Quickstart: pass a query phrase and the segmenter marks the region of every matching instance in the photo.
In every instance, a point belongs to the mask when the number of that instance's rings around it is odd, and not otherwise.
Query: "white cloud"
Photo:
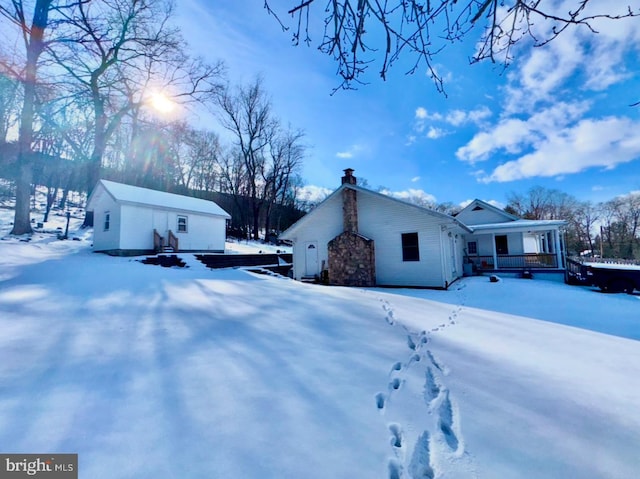
[[[298,191],[300,199],[312,203],[317,203],[325,199],[329,195],[334,191],[330,189],[323,187],[312,185],[305,185]]]
[[[445,121],[453,126],[458,126],[469,123],[476,124],[480,124],[492,115],[491,111],[487,106],[483,106],[476,109],[467,111],[457,109],[449,112],[445,117]]]
[[[640,122],[635,122],[627,118],[608,117],[600,119],[583,119],[574,126],[568,126],[557,131],[547,133],[543,139],[537,143],[533,152],[526,154],[515,160],[507,162],[497,167],[489,174],[481,177],[481,182],[505,182],[534,177],[552,177],[560,175],[576,173],[595,167],[610,169],[640,157],[640,140],[637,136],[637,132],[640,128]]]
[[[545,109],[542,109],[527,119],[513,118],[504,118],[489,130],[478,133],[465,145],[457,150],[456,155],[459,159],[473,164],[479,161],[484,161],[489,159],[491,153],[502,150],[512,154],[516,154],[531,146],[535,146],[549,136],[566,127],[571,123],[579,119],[587,110],[589,105],[585,102],[571,103],[562,102]]]
[[[411,188],[406,190],[393,192],[387,189],[384,189],[380,191],[383,194],[422,206],[433,206],[436,202],[436,198],[434,195],[427,193],[421,189],[413,189]]]
[[[441,121],[444,117],[439,113],[430,113],[423,107],[421,106],[415,109],[415,118],[419,120],[428,120]]]
[[[428,114],[427,110],[423,107],[418,107],[415,112],[415,118],[420,119],[426,119],[428,115]]]
[[[409,146],[416,142],[417,138],[417,136],[415,135],[411,135],[407,136],[407,141],[405,142],[405,146]]]
[[[412,178],[411,181],[412,182],[414,183],[419,181],[421,178],[420,176],[416,176]]]
[[[450,125],[456,127],[471,123],[478,125],[482,123],[493,114],[487,106],[482,106],[476,109],[467,111],[458,109],[452,110],[445,115],[436,112],[431,114],[423,107],[418,107],[415,112],[415,117],[414,132],[420,134],[427,132],[425,136],[430,139],[438,139],[451,133],[444,129],[428,123],[445,123]],[[416,139],[416,135],[412,135],[408,144],[412,144]]]
[[[336,153],[336,157],[343,159],[348,159],[353,158],[355,157],[357,153],[361,152],[365,149],[362,145],[358,144],[352,144],[347,150],[339,152]]]
[[[481,200],[495,207],[502,209],[504,209],[506,205],[503,203],[499,201],[495,200]],[[474,199],[468,199],[458,204],[462,210],[464,208],[474,201]]]
[[[597,34],[585,27],[568,28],[542,48],[530,48],[530,42],[524,42],[515,49],[519,61],[511,65],[517,69],[508,75],[509,84],[505,89],[505,110],[507,114],[530,112],[541,102],[550,102],[557,94],[573,95],[582,91],[601,91],[629,77],[630,73],[625,68],[624,56],[631,50],[640,51],[640,31],[637,27],[637,18],[615,20],[597,19],[589,22]],[[553,21],[534,22],[532,32],[538,40],[552,37]],[[621,4],[615,6],[610,2],[589,2],[585,14],[598,13],[595,9],[603,8],[612,14],[617,7],[620,13],[624,14],[626,6]],[[571,5],[566,3],[557,10],[564,16],[571,9]]]
[[[439,128],[431,127],[429,127],[426,137],[430,139],[437,139],[442,137],[446,135],[448,133],[444,130]]]

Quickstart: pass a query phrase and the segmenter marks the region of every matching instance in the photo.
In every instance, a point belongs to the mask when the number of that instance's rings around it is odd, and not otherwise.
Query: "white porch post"
[[[492,233],[492,245],[493,253],[494,265],[494,269],[498,270],[498,260],[496,248],[495,233]]]
[[[553,230],[554,245],[557,260],[557,264],[558,268],[563,268],[562,257],[563,254],[561,245],[560,240],[559,230],[555,229],[557,230]]]

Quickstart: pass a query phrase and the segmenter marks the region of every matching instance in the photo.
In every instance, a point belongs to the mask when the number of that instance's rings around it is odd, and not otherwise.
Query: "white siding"
[[[293,270],[294,278],[300,280],[305,274],[305,256],[307,243],[312,242],[317,242],[318,250],[318,260],[319,274],[324,260],[325,268],[328,263],[328,250],[327,245],[329,241],[339,235],[343,230],[342,207],[342,196],[338,194],[324,202],[317,209],[313,211],[313,217],[311,221],[307,221],[298,231],[294,239],[293,256]]]
[[[498,223],[512,221],[504,215],[491,210],[485,209],[474,211],[472,207],[471,209],[466,209],[460,212],[455,218],[466,225],[474,225]]]
[[[135,250],[140,249],[153,249],[153,228],[159,228],[159,233],[164,236],[168,233],[164,227],[158,227],[161,222],[178,237],[180,250],[224,250],[225,236],[225,218],[201,215],[190,212],[169,211],[158,208],[151,208],[142,206],[122,205],[121,249]],[[188,216],[187,233],[177,233],[177,216]],[[161,217],[163,221],[159,221]]]
[[[101,185],[94,195],[93,207],[94,219],[94,230],[93,247],[95,251],[103,251],[119,249],[120,233],[119,235],[121,221],[120,206],[108,195]],[[108,211],[110,218],[109,231],[104,231],[105,216]]]
[[[539,253],[541,252],[539,236],[532,234],[523,234],[523,238],[524,250],[527,253]]]
[[[153,209],[144,207],[128,205],[122,205],[122,216],[120,248],[127,250],[143,250],[141,249],[153,250]]]
[[[518,233],[507,233],[508,251],[509,255],[517,255],[524,254],[524,250],[522,234]]]
[[[180,250],[213,250],[224,251],[225,246],[226,224],[225,218],[206,216],[195,214],[171,212],[169,215],[169,223],[170,227],[179,240],[179,246]],[[177,216],[188,216],[187,233],[181,233],[177,232]]]
[[[375,240],[376,271],[376,281],[378,285],[389,285],[445,287],[445,276],[443,272],[443,248],[441,242],[441,225],[443,221],[415,208],[393,201],[387,201],[383,198],[358,192],[359,233]],[[402,249],[401,234],[418,232],[420,261],[406,262],[402,260]]]

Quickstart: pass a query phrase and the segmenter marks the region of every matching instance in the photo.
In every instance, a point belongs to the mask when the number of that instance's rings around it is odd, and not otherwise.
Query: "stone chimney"
[[[358,232],[357,192],[353,189],[349,188],[344,188],[342,192],[343,202],[343,223],[344,231],[357,234]],[[353,169],[348,168],[344,170],[345,174],[342,178],[342,184],[347,184],[356,185],[356,177],[353,176]]]
[[[345,174],[342,178],[342,184],[348,183],[349,184],[353,184],[355,185],[357,183],[356,178],[353,174],[354,170],[350,168],[346,168],[348,169],[343,170]]]

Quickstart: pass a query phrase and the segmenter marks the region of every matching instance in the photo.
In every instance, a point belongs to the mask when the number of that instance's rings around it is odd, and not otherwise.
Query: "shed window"
[[[477,255],[477,242],[475,241],[469,241],[467,244],[467,254],[472,255]]]
[[[110,227],[110,212],[106,211],[108,212],[105,212],[104,221],[104,231],[109,231]]]
[[[415,233],[408,233],[402,234],[402,249],[403,261],[420,261],[419,252],[418,232]]]
[[[188,217],[186,216],[178,216],[177,219],[177,232],[180,233],[186,233],[187,231],[188,221],[187,223]]]

